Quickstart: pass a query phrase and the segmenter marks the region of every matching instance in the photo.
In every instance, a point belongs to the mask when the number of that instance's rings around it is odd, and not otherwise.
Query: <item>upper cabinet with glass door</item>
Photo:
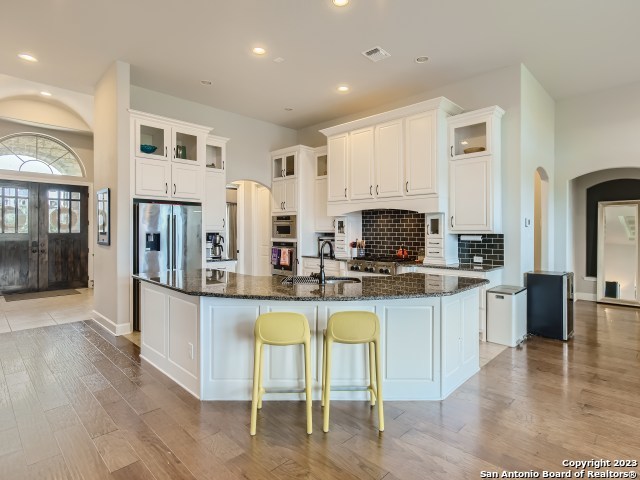
[[[229,139],[227,138],[211,135],[207,136],[206,149],[206,158],[205,163],[207,172],[211,172],[224,173],[226,166],[226,144]]]
[[[275,181],[287,178],[295,178],[297,171],[297,153],[294,151],[289,151],[287,152],[279,152],[273,155],[272,156],[273,180]]]
[[[194,165],[204,163],[206,136],[210,128],[161,117],[141,112],[130,111],[134,120],[135,154],[136,158],[145,158],[159,160],[171,160],[176,162]]]
[[[499,146],[495,143],[500,141],[500,119],[505,112],[499,106],[494,106],[471,112],[453,116],[448,118],[450,143],[449,148],[449,153],[450,159],[460,159],[493,154],[495,150],[499,150]]]

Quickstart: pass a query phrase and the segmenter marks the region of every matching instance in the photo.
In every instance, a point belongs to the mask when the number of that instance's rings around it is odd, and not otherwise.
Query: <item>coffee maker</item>
[[[208,232],[206,235],[206,239],[207,259],[221,259],[224,251],[224,237],[216,232]]]

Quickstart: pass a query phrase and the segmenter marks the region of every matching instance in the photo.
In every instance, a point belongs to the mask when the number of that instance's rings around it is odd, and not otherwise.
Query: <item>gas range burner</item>
[[[374,261],[366,259],[355,259],[347,261],[347,268],[352,272],[362,275],[396,275],[396,266],[395,262],[389,261],[386,262],[382,261]]]
[[[398,263],[414,263],[415,259],[411,257],[409,258],[400,258],[396,256],[383,256],[381,255],[377,256],[371,255],[373,256],[369,256],[354,258],[353,260],[372,262]]]

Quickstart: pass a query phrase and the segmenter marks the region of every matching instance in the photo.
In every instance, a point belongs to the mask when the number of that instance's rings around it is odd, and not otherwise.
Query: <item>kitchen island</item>
[[[178,271],[136,275],[141,281],[141,356],[201,400],[250,400],[251,394],[253,358],[253,326],[259,314],[276,311],[292,311],[304,314],[309,321],[312,338],[312,369],[314,399],[321,398],[322,333],[331,314],[346,310],[374,311],[380,319],[385,398],[389,400],[441,400],[479,370],[478,337],[477,323],[479,306],[477,289],[488,282],[484,279],[411,273],[382,277],[363,277],[361,283],[339,283],[322,286],[305,284],[283,285],[281,277],[260,277],[208,269],[189,272]],[[304,377],[301,345],[283,347],[268,347],[265,354],[265,386],[301,389]],[[364,345],[334,345],[332,380],[334,386],[367,384],[367,352]],[[365,392],[340,391],[331,394],[336,399],[367,399]],[[289,395],[272,394],[268,398],[296,398]]]

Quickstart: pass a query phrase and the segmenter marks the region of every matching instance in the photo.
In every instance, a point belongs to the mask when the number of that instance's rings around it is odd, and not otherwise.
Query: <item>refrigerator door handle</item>
[[[177,240],[176,230],[177,224],[176,219],[176,215],[173,215],[172,230],[172,236],[173,234],[172,240],[173,262],[172,269],[175,270],[177,266],[176,263],[177,252],[176,250],[177,244],[176,246]]]
[[[168,242],[171,237],[171,215],[167,215],[167,240]],[[167,255],[167,270],[171,270],[171,262],[172,248],[169,248],[169,251]]]

